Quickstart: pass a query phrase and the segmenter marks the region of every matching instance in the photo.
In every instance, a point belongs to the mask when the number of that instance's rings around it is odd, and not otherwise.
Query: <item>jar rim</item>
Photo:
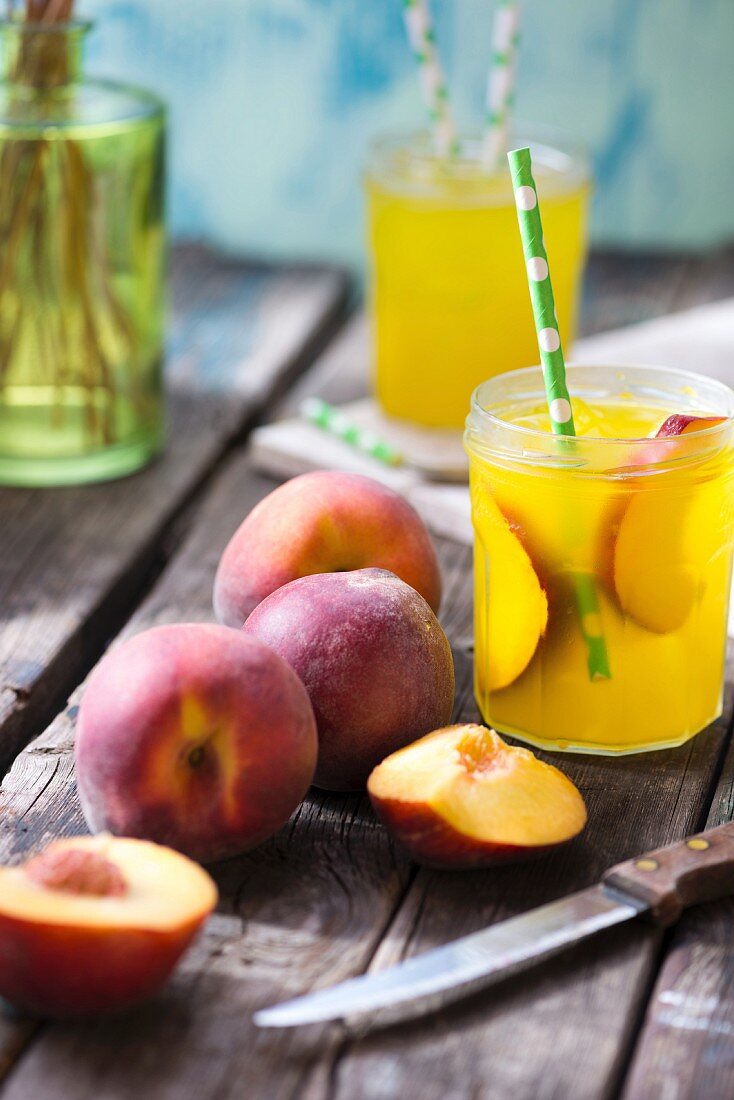
[[[521,400],[544,400],[545,392],[541,366],[533,366],[503,373],[483,382],[474,390],[466,423],[465,444],[469,451],[487,452],[506,459],[535,463],[544,456],[563,465],[575,464],[586,456],[594,458],[594,465],[609,463],[613,468],[615,454],[633,444],[639,451],[641,466],[647,453],[651,466],[660,463],[661,436],[609,437],[583,435],[574,438],[574,462],[570,461],[567,438],[540,429],[517,424],[492,411],[504,396],[503,407],[507,408]],[[685,436],[688,457],[734,433],[734,392],[728,385],[714,378],[684,369],[636,364],[597,364],[569,363],[566,367],[571,395],[588,401],[636,390],[642,399],[646,394],[670,414],[694,412],[726,417],[722,421]],[[679,407],[671,407],[662,402],[664,397],[680,399]],[[680,436],[663,437],[674,445],[682,440]]]
[[[88,32],[94,27],[94,21],[90,19],[78,18],[60,22],[56,21],[27,20],[18,16],[0,18],[0,30],[11,30],[20,34],[75,34],[80,35]]]
[[[397,182],[401,187],[438,190],[447,183],[458,182],[473,183],[478,189],[485,185],[496,188],[489,196],[504,204],[511,195],[509,169],[504,157],[498,168],[489,169],[483,159],[483,142],[480,134],[466,133],[458,137],[458,152],[450,158],[438,154],[434,147],[430,129],[394,129],[377,135],[370,143],[366,167],[367,179],[389,185]],[[535,162],[550,170],[557,179],[556,190],[564,194],[591,183],[591,169],[588,155],[584,146],[559,129],[552,127],[539,127],[519,122],[514,128],[510,147],[529,145]],[[507,194],[497,195],[496,186],[499,181],[508,184]]]

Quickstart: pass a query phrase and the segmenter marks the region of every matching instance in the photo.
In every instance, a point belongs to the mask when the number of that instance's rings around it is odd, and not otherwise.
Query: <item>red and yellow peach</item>
[[[342,573],[319,574],[292,581],[262,601],[246,621],[245,632],[271,647],[293,668],[306,686],[316,717],[319,741],[318,760],[314,782],[325,789],[350,790],[363,788],[371,769],[387,754],[450,720],[454,697],[454,670],[450,646],[431,608],[420,595],[392,573],[376,568]]]
[[[129,640],[110,651],[93,672],[80,707],[75,751],[78,788],[84,813],[91,830],[150,839],[175,848],[205,863],[228,857],[253,848],[281,827],[302,799],[313,777],[317,748],[316,727],[312,708],[302,683],[283,659],[257,639],[226,627],[199,623],[156,627]]]
[[[440,570],[430,538],[420,517],[401,495],[363,475],[329,471],[316,471],[293,478],[265,497],[244,520],[224,551],[215,579],[214,606],[218,621],[238,628],[263,599],[290,581],[313,574],[378,567],[390,570],[416,590],[437,612],[441,594]]]

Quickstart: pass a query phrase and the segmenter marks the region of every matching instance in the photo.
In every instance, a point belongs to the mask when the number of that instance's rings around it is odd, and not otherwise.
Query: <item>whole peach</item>
[[[265,599],[248,618],[244,630],[269,645],[292,666],[307,688],[316,716],[319,740],[318,759],[314,783],[325,789],[350,790],[363,788],[371,769],[390,753],[449,721],[454,701],[454,670],[450,644],[430,607],[420,595],[392,573],[379,569],[364,569],[351,572],[314,575],[291,582]]]
[[[158,841],[206,863],[249,850],[275,832],[297,807],[313,777],[317,748],[315,718],[304,687],[284,660],[257,640],[223,626],[199,624],[182,624],[153,628],[114,648],[94,670],[80,708],[76,745],[76,769],[80,798],[89,829]]]
[[[428,532],[418,514],[398,493],[363,475],[329,471],[316,471],[293,478],[264,498],[244,520],[226,547],[218,568],[214,588],[214,610],[219,621],[238,628],[265,597],[292,580],[312,574],[376,567],[388,569],[418,591],[436,612],[440,604],[441,584],[438,562]]]

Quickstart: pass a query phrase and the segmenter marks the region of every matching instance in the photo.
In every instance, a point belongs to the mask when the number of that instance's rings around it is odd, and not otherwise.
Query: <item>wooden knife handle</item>
[[[604,885],[640,900],[651,907],[647,915],[665,927],[676,922],[684,908],[734,894],[734,821],[617,865],[606,872],[602,879]]]

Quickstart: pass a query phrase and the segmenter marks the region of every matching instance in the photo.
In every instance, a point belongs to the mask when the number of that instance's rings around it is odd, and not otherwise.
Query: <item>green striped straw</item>
[[[508,155],[539,348],[549,412],[553,433],[567,437],[575,436],[572,408],[566,381],[565,365],[556,313],[547,255],[545,248],[536,184],[533,178],[530,149],[524,148],[510,151]],[[586,644],[589,675],[593,679],[609,679],[611,675],[606,647],[601,631],[598,598],[594,578],[588,574],[572,574],[581,628]]]
[[[501,0],[496,12],[493,26],[492,59],[487,82],[486,107],[486,121],[482,152],[483,161],[488,168],[495,169],[507,147],[510,122],[514,98],[516,64],[520,35],[520,7],[517,0]]]
[[[447,156],[456,151],[456,132],[449,104],[448,90],[436,47],[436,38],[426,0],[402,0],[405,24],[411,49],[418,64],[423,96],[430,116],[436,150],[440,156]]]
[[[387,466],[400,466],[404,460],[402,454],[388,442],[367,429],[361,427],[344,415],[342,411],[319,398],[309,397],[301,403],[300,412],[303,417],[326,432],[340,439],[359,451]]]

